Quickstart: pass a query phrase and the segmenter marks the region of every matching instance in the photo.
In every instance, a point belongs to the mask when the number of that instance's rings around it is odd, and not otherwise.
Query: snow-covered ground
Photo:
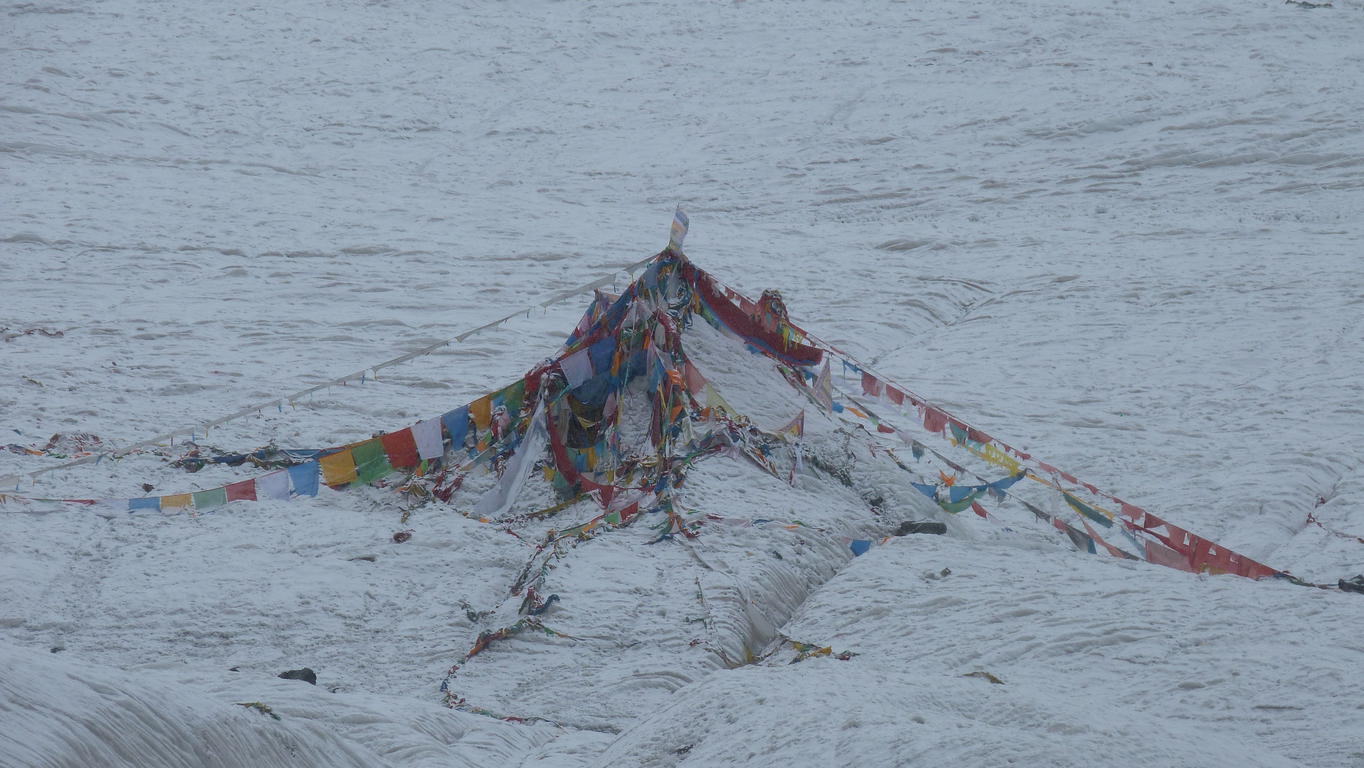
[[[695,262],[750,295],[778,287],[799,324],[989,433],[1180,525],[1307,579],[1329,582],[1364,571],[1364,543],[1322,528],[1364,537],[1364,265],[1364,4],[1033,2],[953,4],[771,2],[661,3],[196,3],[7,3],[0,55],[0,444],[43,445],[53,433],[91,432],[115,447],[231,413],[455,335],[634,262],[661,248],[675,203],[693,217],[686,251]],[[491,647],[460,670],[459,693],[489,711],[546,720],[518,724],[441,706],[437,686],[478,634],[461,605],[497,606],[529,550],[505,532],[429,506],[402,523],[393,495],[381,489],[232,507],[211,515],[102,517],[60,504],[0,505],[0,765],[1170,765],[1364,766],[1362,596],[1082,556],[1031,530],[1007,533],[959,520],[951,536],[896,539],[853,560],[836,538],[886,532],[854,491],[805,478],[794,487],[718,459],[696,467],[686,501],[721,516],[816,519],[835,532],[823,538],[778,526],[707,527],[697,541],[648,544],[648,528],[627,528],[576,547],[549,578],[562,600],[543,618],[570,638],[525,634]],[[513,379],[559,348],[587,296],[539,310],[368,379],[195,435],[220,449],[333,446],[440,414]],[[251,473],[217,466],[189,475],[143,453],[21,481],[22,495],[121,498],[218,486]],[[768,365],[757,373],[700,330],[697,340],[726,396],[772,429],[797,411]],[[783,636],[858,655],[790,663],[792,650],[730,670],[725,662]],[[44,469],[62,460],[0,452],[0,475]],[[273,676],[305,664],[318,671],[318,687]],[[928,516],[912,494],[890,516]]]

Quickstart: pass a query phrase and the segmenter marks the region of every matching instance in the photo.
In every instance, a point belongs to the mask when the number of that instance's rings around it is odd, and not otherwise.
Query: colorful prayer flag
[[[372,483],[392,473],[393,469],[384,450],[382,439],[375,438],[358,445],[351,449],[355,467],[357,481],[366,484]]]
[[[193,493],[193,504],[196,509],[201,510],[211,509],[223,505],[227,503],[227,495],[225,487],[212,489]]]
[[[293,466],[288,468],[288,475],[295,495],[302,496],[316,496],[319,489],[319,463],[316,459],[302,464]]]
[[[231,484],[225,487],[226,499],[228,502],[241,500],[244,501],[253,501],[257,500],[257,491],[255,478]]]
[[[473,417],[476,429],[480,432],[485,432],[491,427],[491,416],[492,404],[490,395],[486,395],[472,402],[468,407]]]
[[[414,436],[411,427],[381,436],[383,446],[391,466],[402,469],[416,467],[420,461]]]

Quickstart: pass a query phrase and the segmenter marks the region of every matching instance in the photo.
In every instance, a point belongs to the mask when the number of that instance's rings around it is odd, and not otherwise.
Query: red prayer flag
[[[924,412],[924,417],[923,424],[925,429],[930,432],[937,433],[942,433],[947,427],[949,419],[945,413],[930,406],[926,406]]]
[[[886,394],[892,403],[898,406],[902,405],[905,397],[903,392],[890,385],[886,385]]]
[[[863,394],[879,398],[881,390],[881,382],[869,373],[863,371],[861,381]]]
[[[417,466],[420,462],[414,436],[410,427],[396,432],[384,434],[380,439],[391,466],[395,468],[408,468]]]
[[[1088,522],[1082,519],[1081,522],[1085,529],[1092,539],[1107,550],[1110,555],[1119,558],[1126,558],[1127,554],[1120,549],[1108,543],[1095,532]]]
[[[979,516],[983,518],[988,518],[988,515],[985,509],[977,502],[973,501],[971,504],[971,507],[975,513]]]
[[[1149,540],[1145,542],[1146,548],[1146,559],[1150,562],[1185,571],[1192,572],[1193,570],[1187,557],[1158,542]]]
[[[257,501],[255,482],[254,478],[243,481],[226,486],[226,497],[229,502],[238,500]]]

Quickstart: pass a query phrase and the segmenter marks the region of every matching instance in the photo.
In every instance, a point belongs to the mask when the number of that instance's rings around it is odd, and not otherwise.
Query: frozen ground
[[[93,432],[115,446],[239,410],[453,335],[657,251],[676,202],[693,216],[687,251],[697,263],[749,294],[779,287],[799,323],[988,432],[1179,524],[1304,577],[1325,582],[1364,571],[1364,545],[1306,522],[1364,537],[1362,214],[1364,207],[1364,5],[1188,2],[582,4],[316,3],[286,1],[251,7],[160,2],[9,3],[0,29],[0,444],[42,445],[55,432]],[[579,548],[555,578],[566,599],[545,620],[582,640],[521,636],[478,656],[461,675],[466,695],[491,709],[560,723],[515,724],[439,707],[436,687],[476,634],[457,602],[494,604],[526,550],[503,532],[425,509],[405,526],[382,491],[182,517],[106,520],[72,508],[0,509],[0,764],[717,765],[1364,765],[1360,597],[1085,557],[1028,536],[897,540],[860,558],[783,530],[715,528],[692,545],[646,545],[634,528]],[[583,306],[570,301],[353,385],[213,430],[208,441],[226,449],[337,444],[439,414],[505,382],[554,352]],[[853,536],[878,525],[842,487],[775,487],[716,463],[697,473],[695,503],[738,517],[818,510]],[[240,476],[223,467],[192,476],[136,456],[41,476],[32,495],[129,496],[210,486]],[[725,669],[709,646],[741,650],[776,633],[860,655]],[[690,646],[696,590],[713,596],[717,637]],[[728,387],[761,411],[777,384],[738,373]],[[0,453],[0,474],[35,471],[59,460]],[[318,688],[272,676],[303,664],[319,670]],[[283,719],[233,705],[261,700]]]

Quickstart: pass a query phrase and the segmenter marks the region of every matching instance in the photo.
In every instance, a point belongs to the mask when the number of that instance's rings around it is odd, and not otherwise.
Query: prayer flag
[[[515,419],[520,413],[524,403],[527,384],[526,379],[523,378],[503,389],[500,394],[502,402],[511,418]]]
[[[948,422],[948,418],[946,414],[939,410],[930,406],[926,406],[924,412],[923,425],[926,430],[933,433],[941,433],[947,428]]]
[[[492,404],[490,395],[486,395],[472,402],[468,407],[473,417],[475,428],[481,432],[487,431],[491,425],[491,418]]]
[[[231,484],[225,487],[226,499],[228,502],[241,500],[246,501],[255,501],[257,498],[256,480],[252,479]]]
[[[411,428],[417,448],[419,457],[426,460],[441,458],[444,454],[441,436],[441,419],[429,419],[417,423]]]
[[[1110,527],[1114,524],[1111,519],[1103,514],[1098,510],[1084,503],[1069,493],[1062,493],[1063,497],[1067,504],[1078,513],[1106,527]]]
[[[874,397],[879,397],[881,393],[881,382],[869,373],[864,371],[861,378],[861,382],[863,394]]]
[[[589,350],[583,349],[564,357],[560,361],[560,366],[567,380],[569,389],[575,389],[592,377],[592,364]]]
[[[303,496],[316,496],[319,489],[319,463],[316,459],[305,463],[288,468],[288,475],[292,485],[294,495]]]
[[[589,356],[594,372],[599,374],[610,371],[617,344],[616,339],[610,335],[592,344],[589,348]]]
[[[193,493],[193,504],[196,509],[205,510],[221,506],[227,503],[227,494],[225,488],[216,488],[208,490]]]
[[[445,425],[445,435],[450,438],[450,449],[457,453],[464,449],[464,439],[469,435],[469,405],[462,405],[441,417],[441,423]]]
[[[680,253],[682,251],[683,243],[689,227],[689,218],[679,206],[676,210],[674,218],[670,228],[669,249]]]
[[[815,400],[824,408],[826,412],[833,410],[831,369],[827,358],[815,381],[813,387]]]
[[[382,439],[375,438],[358,445],[351,449],[356,469],[356,478],[358,482],[368,484],[387,476],[393,472],[393,468],[388,459],[383,447]]]
[[[176,494],[162,497],[161,502],[161,506],[162,510],[174,508],[183,508],[190,507],[192,503],[192,494]]]
[[[344,448],[339,451],[319,459],[324,482],[329,486],[338,489],[348,485],[357,479],[357,471],[355,458],[350,448]]]
[[[148,497],[144,498],[136,498],[128,500],[128,510],[130,513],[140,510],[159,510],[161,506],[161,501],[160,497]]]
[[[381,436],[383,446],[391,466],[398,468],[408,468],[415,467],[420,461],[414,436],[411,427]]]
[[[255,479],[257,498],[281,500],[289,499],[290,479],[290,472],[281,470]]]

